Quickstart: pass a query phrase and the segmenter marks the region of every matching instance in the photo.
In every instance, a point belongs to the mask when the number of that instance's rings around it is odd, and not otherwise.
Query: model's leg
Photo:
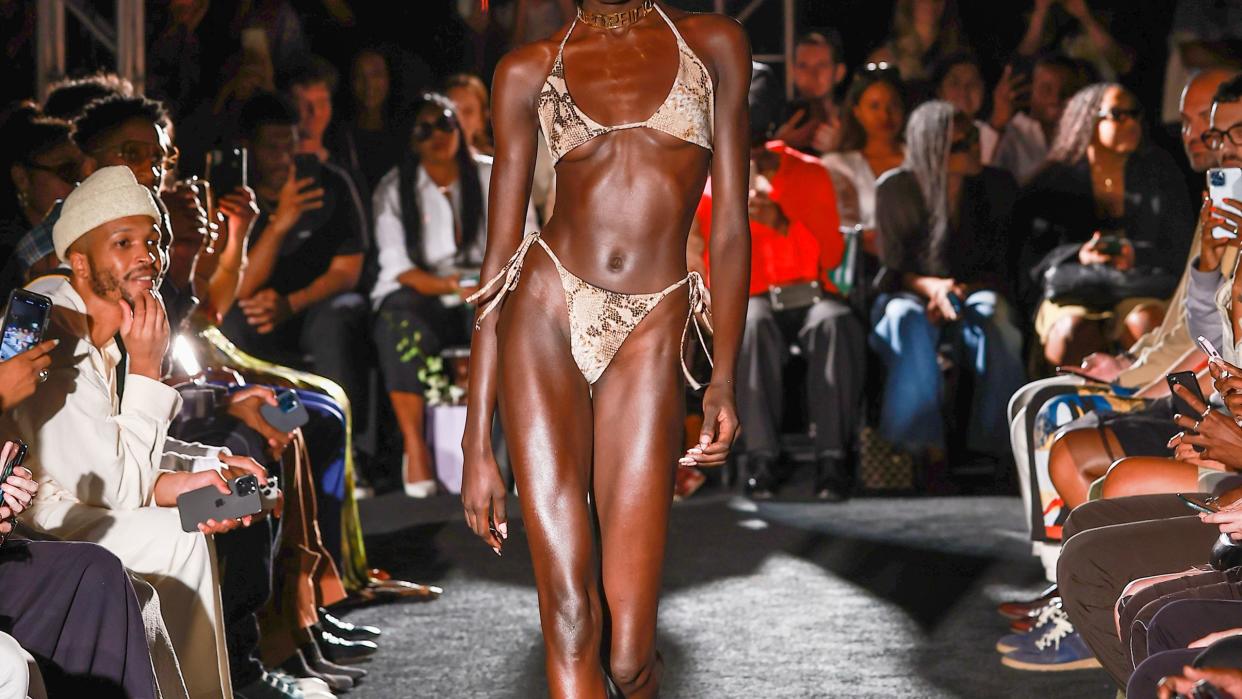
[[[537,251],[527,257],[521,284],[507,299],[498,323],[500,412],[520,497],[523,519],[533,564],[546,654],[546,669],[551,697],[603,699],[605,693],[600,654],[602,619],[593,519],[588,505],[592,444],[592,409],[587,384],[571,356],[568,335],[568,318],[558,276],[547,256]]]
[[[632,333],[594,388],[595,426],[594,489],[600,529],[604,600],[609,621],[608,666],[610,675],[626,697],[655,697],[658,692],[663,667],[655,648],[657,611],[675,464],[681,448],[681,427],[684,411],[678,353],[679,338],[687,307],[683,291],[666,298]]]

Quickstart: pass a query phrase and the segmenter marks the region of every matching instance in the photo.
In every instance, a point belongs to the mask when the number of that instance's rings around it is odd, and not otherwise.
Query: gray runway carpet
[[[756,504],[718,493],[674,505],[658,643],[667,664],[664,698],[892,697],[1074,697],[1110,699],[1114,692],[1102,670],[1028,674],[1003,667],[992,647],[1006,625],[992,610],[998,600],[1027,595],[1042,587],[1041,570],[1029,554],[1016,497],[859,498],[843,505],[789,502]],[[348,612],[347,619],[384,626],[381,652],[368,664],[372,675],[349,696],[361,698],[537,697],[546,695],[532,570],[520,522],[513,522],[506,556],[498,558],[467,531],[455,496],[419,503],[394,494],[363,502],[362,512],[371,562],[402,578],[443,585],[446,594],[434,603],[373,606]]]

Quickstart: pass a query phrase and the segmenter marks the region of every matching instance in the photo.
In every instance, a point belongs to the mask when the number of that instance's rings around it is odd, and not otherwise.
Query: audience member
[[[353,169],[361,174],[365,182],[358,183],[359,191],[373,192],[382,177],[396,164],[405,145],[397,117],[397,106],[391,88],[391,76],[387,57],[377,49],[364,48],[355,55],[350,76],[350,97],[347,118],[340,123],[339,138],[347,139],[347,151],[353,154],[357,162]]]
[[[1029,103],[1025,111],[1016,111],[1004,126],[996,148],[993,164],[1012,173],[1021,185],[1026,184],[1044,165],[1068,100],[1081,86],[1078,67],[1072,60],[1056,55],[1047,55],[1036,60],[1030,74]],[[1012,67],[1007,67],[1011,80],[1014,76]]]
[[[445,348],[470,345],[473,311],[462,300],[476,289],[485,246],[488,192],[492,165],[491,157],[473,152],[453,103],[443,95],[427,94],[416,108],[409,150],[400,164],[383,178],[374,195],[379,276],[370,296],[377,313],[374,335],[385,382],[405,444],[404,487],[408,496],[422,498],[434,494],[437,488],[428,448],[423,436],[429,385],[437,373],[432,366]],[[526,233],[536,230],[533,210],[527,210]]]
[[[299,112],[297,153],[301,156],[315,157],[320,163],[330,163],[346,174],[351,185],[356,191],[356,197],[366,211],[370,193],[365,187],[367,179],[360,169],[360,162],[351,142],[338,136],[328,137],[333,124],[333,96],[337,88],[338,76],[336,69],[324,59],[311,55],[295,70],[288,74],[282,82],[284,90]],[[371,217],[367,211],[367,221]]]
[[[1177,285],[1168,261],[1184,259],[1191,242],[1184,229],[1192,218],[1177,168],[1168,155],[1144,142],[1140,120],[1142,112],[1133,95],[1117,84],[1096,84],[1077,93],[1065,111],[1046,166],[1022,192],[1015,224],[1022,239],[1021,270],[1028,278],[1027,304],[1038,305],[1035,326],[1045,359],[1052,365],[1076,364],[1092,353],[1119,342],[1126,347],[1163,321],[1165,301]],[[1101,279],[1089,299],[1073,287],[1047,287],[1048,270],[1070,269],[1076,264],[1085,269],[1075,278]],[[1133,273],[1124,277],[1100,275],[1108,269]],[[1098,289],[1102,283],[1114,299],[1100,299]]]
[[[365,333],[366,314],[365,301],[354,289],[360,276],[367,242],[364,216],[355,191],[345,173],[329,163],[299,161],[295,167],[299,115],[291,103],[277,95],[265,94],[255,97],[242,112],[242,135],[252,157],[251,183],[258,196],[260,212],[248,250],[248,262],[238,290],[238,305],[226,315],[221,327],[229,338],[248,354],[295,367],[309,364],[313,372],[338,383],[353,402],[365,398],[365,366],[359,355],[366,350],[356,339]]]
[[[942,341],[952,337],[954,359],[974,378],[972,406],[964,441],[966,449],[995,457],[1004,450],[1004,404],[1022,383],[1021,336],[1014,313],[1006,298],[1008,282],[1003,271],[1016,185],[1008,173],[981,165],[978,132],[969,118],[944,101],[931,101],[916,109],[906,130],[906,157],[901,167],[882,177],[877,189],[877,215],[884,268],[881,291],[872,308],[873,344],[888,368],[879,431],[886,440],[928,460],[927,484],[940,487],[947,446],[941,408],[942,375],[937,356]]]
[[[841,139],[842,116],[836,93],[837,86],[844,80],[846,73],[843,43],[839,33],[831,29],[806,33],[794,45],[793,82],[797,100],[792,105],[788,119],[776,132],[775,138],[800,151],[818,155],[836,151]]]
[[[900,71],[900,75],[910,88],[910,92],[916,99],[925,96],[931,69],[942,57],[969,49],[968,39],[962,29],[956,0],[897,0],[894,8],[890,35],[881,47],[872,52],[868,59],[872,62],[886,62],[893,65]]]
[[[456,74],[448,79],[445,84],[445,95],[452,101],[461,126],[466,136],[466,144],[476,152],[485,155],[492,155],[494,151],[490,129],[491,118],[488,89],[481,79],[472,74]]]
[[[791,344],[797,344],[806,360],[805,407],[812,428],[817,471],[813,487],[817,499],[839,501],[846,499],[853,484],[851,462],[865,370],[864,332],[828,275],[842,263],[844,248],[831,181],[820,161],[778,141],[764,142],[770,126],[755,118],[752,122],[751,168],[756,182],[750,192],[751,272],[746,324],[739,353],[738,410],[747,427],[741,446],[747,469],[745,490],[752,498],[771,498],[787,472],[781,465],[780,433],[784,403],[784,368],[788,364]],[[697,210],[691,233],[693,250],[702,250],[702,258],[689,260],[693,268],[711,262],[706,256],[711,232],[712,197],[710,184]]]
[[[905,114],[902,85],[894,68],[882,64],[869,65],[855,76],[845,99],[841,141],[837,151],[824,156],[823,161],[832,176],[842,223],[846,225],[860,225],[867,232],[866,246],[869,251],[875,251],[874,232],[876,223],[875,196],[876,179],[887,171],[900,165],[904,157],[902,136]]]
[[[1128,73],[1135,62],[1131,51],[1117,42],[1104,23],[1094,15],[1088,5],[1088,0],[1035,0],[1025,35],[1018,47],[1018,55],[1032,57],[1044,51],[1053,50],[1089,64],[1100,79],[1111,82]]]
[[[51,84],[42,106],[43,114],[52,118],[72,121],[78,117],[87,105],[96,100],[115,95],[130,97],[134,96],[134,89],[130,81],[114,73],[101,72],[83,78],[67,79]]]
[[[979,61],[969,54],[961,53],[946,57],[933,71],[932,84],[937,98],[948,102],[972,120],[979,132],[981,157],[984,165],[991,164],[999,136],[992,124],[979,118],[987,94]],[[992,111],[1004,113],[1007,107],[994,107]],[[998,87],[998,95],[1010,95]],[[1001,80],[1009,80],[1008,75]]]

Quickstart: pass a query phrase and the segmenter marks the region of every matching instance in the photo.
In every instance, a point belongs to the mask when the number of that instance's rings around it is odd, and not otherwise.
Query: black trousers
[[[424,395],[427,387],[421,373],[429,358],[438,357],[443,350],[452,346],[470,346],[473,308],[464,304],[448,307],[437,297],[423,295],[410,288],[403,287],[384,297],[374,320],[373,335],[386,389],[391,392],[406,392]],[[452,367],[445,366],[445,370],[451,380]]]
[[[789,358],[790,344],[797,343],[807,360],[806,391],[807,410],[814,427],[816,456],[846,457],[857,425],[865,372],[865,330],[847,305],[835,299],[825,298],[806,308],[778,312],[773,310],[767,296],[751,296],[748,303],[746,322],[738,359],[737,404],[740,420],[745,427],[742,437],[744,453],[774,458],[778,455],[784,393],[782,370]]]
[[[1215,526],[1202,523],[1196,515],[1185,516],[1189,511],[1176,495],[1153,495],[1093,501],[1081,505],[1072,512],[1063,529],[1066,540],[1059,558],[1057,580],[1065,609],[1076,630],[1119,686],[1125,686],[1131,670],[1130,656],[1117,634],[1113,617],[1115,606],[1125,586],[1137,578],[1182,571],[1208,562],[1212,545],[1219,533]]]
[[[102,547],[92,543],[12,540],[0,547],[0,629],[12,636],[37,660],[49,696],[147,699],[155,696],[155,680],[139,603],[127,573],[117,557]]]
[[[355,434],[366,429],[367,410],[363,409],[367,396],[367,374],[371,350],[364,338],[368,337],[369,310],[366,299],[358,293],[348,292],[324,300],[278,326],[271,333],[261,334],[248,324],[240,308],[234,307],[226,316],[220,327],[227,337],[243,350],[261,359],[291,367],[305,369],[338,383],[356,407],[352,413]]]

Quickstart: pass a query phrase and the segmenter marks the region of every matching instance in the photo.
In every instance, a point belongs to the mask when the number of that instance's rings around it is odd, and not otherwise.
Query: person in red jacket
[[[748,476],[745,482],[747,494],[758,499],[772,496],[786,473],[780,463],[780,430],[784,401],[783,370],[795,342],[807,360],[806,407],[812,426],[817,466],[815,495],[823,500],[844,501],[852,484],[851,439],[855,432],[863,381],[865,355],[864,330],[828,275],[841,264],[846,246],[840,230],[835,194],[827,171],[819,160],[777,141],[764,141],[767,125],[753,114],[752,166],[749,211],[752,251],[750,294],[738,365],[737,408],[744,429],[741,440]],[[692,251],[700,239],[705,252],[711,229],[711,185],[710,181],[695,215],[699,238],[692,234]],[[710,284],[710,260],[691,251],[691,264],[701,265]]]

